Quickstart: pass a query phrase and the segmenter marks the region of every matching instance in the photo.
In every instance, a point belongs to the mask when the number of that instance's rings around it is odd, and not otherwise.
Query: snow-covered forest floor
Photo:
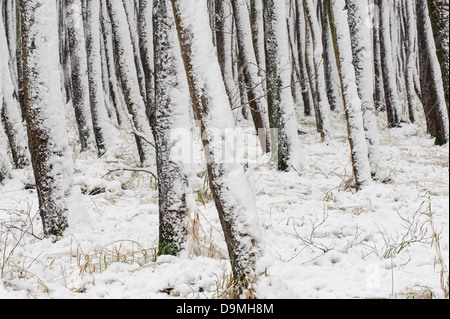
[[[254,191],[261,225],[265,233],[267,252],[273,262],[255,289],[260,298],[444,298],[441,276],[448,285],[449,228],[449,147],[436,147],[425,131],[425,125],[404,125],[400,128],[386,129],[384,114],[379,115],[382,160],[380,182],[375,182],[358,193],[351,186],[352,170],[344,115],[334,112],[331,144],[321,144],[312,118],[302,119],[302,128],[308,134],[299,136],[307,158],[308,167],[302,172],[280,173],[270,166],[269,158],[256,165],[249,164],[246,171]],[[14,171],[13,178],[0,185],[0,265],[1,269],[0,298],[226,298],[229,294],[231,270],[218,216],[208,187],[204,165],[195,165],[190,180],[193,191],[190,202],[191,213],[188,228],[189,243],[180,256],[155,258],[158,244],[158,194],[154,177],[147,172],[127,170],[139,166],[130,132],[113,129],[119,143],[109,154],[98,160],[94,154],[81,154],[74,148],[75,182],[82,190],[79,208],[72,211],[64,238],[54,243],[43,237],[36,193],[32,186],[31,170]],[[253,131],[249,122],[247,131],[250,136]],[[196,153],[201,154],[199,138]],[[69,122],[74,125],[69,113]],[[69,127],[70,133],[77,130]],[[76,145],[72,135],[72,145]]]

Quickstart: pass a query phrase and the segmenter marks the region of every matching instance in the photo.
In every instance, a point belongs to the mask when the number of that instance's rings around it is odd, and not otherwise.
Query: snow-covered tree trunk
[[[300,83],[302,90],[302,94],[305,112],[305,115],[311,115],[311,112],[314,107],[314,103],[311,88],[309,79],[307,71],[306,60],[306,50],[305,46],[306,38],[305,29],[306,21],[304,15],[304,9],[301,0],[296,0],[296,33],[298,50],[299,62],[300,79]]]
[[[226,163],[234,158],[232,154],[233,150],[228,147],[223,148],[223,143],[228,137],[226,131],[233,127],[233,118],[214,47],[211,38],[206,0],[201,0],[193,2],[189,0],[172,0],[173,7],[184,64],[194,109],[201,124],[204,150],[207,159],[208,173],[211,189],[219,215],[229,253],[235,281],[240,293],[251,293],[252,284],[262,270],[258,265],[263,253],[263,236],[258,220],[254,198],[244,172],[240,164]]]
[[[366,142],[362,110],[362,104],[358,94],[357,80],[353,63],[352,49],[349,25],[347,12],[345,8],[346,4],[346,0],[327,0],[330,15],[332,23],[333,39],[337,48],[338,65],[344,102],[344,107],[346,115],[353,168],[357,188],[361,188],[367,185],[371,178],[371,171],[368,156],[368,147]]]
[[[1,125],[0,126],[0,185],[4,180],[9,177],[11,172],[12,168],[8,155],[6,151],[7,148],[6,143],[6,139],[3,138],[3,129]],[[0,76],[0,103],[3,104],[3,91],[2,76]],[[1,71],[3,67],[4,69],[3,62],[4,64],[3,59],[2,51],[0,51],[0,69]],[[2,27],[0,24],[0,28]],[[1,23],[1,18],[0,21]]]
[[[351,42],[353,56],[353,60],[359,96],[362,104],[363,120],[364,127],[368,148],[368,153],[372,176],[377,174],[380,157],[379,144],[379,136],[375,112],[374,93],[374,83],[373,60],[370,25],[368,25],[369,17],[368,4],[367,0],[347,0],[348,19],[350,28]]]
[[[318,5],[320,6],[320,10],[322,30],[322,35],[324,51],[324,57],[325,77],[327,93],[329,104],[332,111],[342,108],[342,98],[337,81],[338,81],[339,76],[336,64],[336,54],[332,39],[331,28],[329,17],[326,10],[324,9],[325,4],[320,2]]]
[[[139,38],[139,48],[145,77],[146,99],[146,112],[149,119],[150,119],[153,108],[155,104],[155,98],[154,94],[155,88],[154,60],[153,35],[153,25],[152,21],[153,17],[153,0],[139,0],[139,18],[138,22]]]
[[[441,145],[446,144],[449,140],[449,119],[446,107],[445,95],[441,71],[437,54],[427,2],[427,0],[417,0],[417,24],[419,44],[420,74],[422,97],[422,102],[426,114],[428,130],[431,135],[436,138],[436,144]]]
[[[313,47],[313,57],[314,67],[315,87],[317,102],[317,114],[319,118],[322,141],[326,142],[330,142],[330,107],[327,94],[324,64],[324,53],[322,39],[322,34],[317,16],[316,8],[312,0],[304,0],[303,3],[307,19],[311,32]]]
[[[380,44],[379,21],[380,21],[379,14],[379,10],[373,10],[373,15],[371,20],[373,25],[372,31],[373,43],[374,69],[375,76],[374,81],[375,81],[374,94],[375,106],[377,111],[384,111],[386,110],[384,94],[384,86],[382,69],[381,64],[381,48]],[[379,7],[378,2],[380,0],[374,0],[374,7]]]
[[[322,132],[318,106],[317,87],[315,77],[314,52],[314,48],[310,24],[308,23],[308,19],[303,9],[305,19],[304,28],[305,28],[304,32],[305,38],[304,42],[305,52],[305,68],[311,92],[312,103],[314,114],[316,121],[317,132]]]
[[[136,17],[134,5],[134,0],[122,0],[126,15],[126,20],[128,23],[128,28],[132,45],[133,47],[133,52],[135,63],[136,72],[138,77],[139,86],[141,95],[145,103],[147,94],[145,76],[141,57],[140,52],[140,48],[138,30],[138,21]],[[126,21],[122,21],[123,24]]]
[[[298,136],[294,103],[290,89],[291,81],[291,63],[287,30],[285,6],[285,1],[263,0],[264,10],[265,41],[266,59],[266,66],[268,99],[269,121],[272,129],[278,130],[278,138],[272,140],[273,155],[277,158],[278,166],[278,170],[285,171],[293,168],[297,170],[301,169],[303,165],[303,161],[300,152],[300,144]]]
[[[449,51],[449,0],[428,0],[428,5],[432,27],[436,45],[436,51],[438,59],[440,63],[441,70],[444,87],[447,106],[447,112],[449,107],[449,66],[450,68],[449,61],[450,56]]]
[[[101,0],[101,28],[103,37],[105,54],[106,65],[108,72],[107,77],[108,75],[110,98],[111,98],[116,115],[117,121],[119,126],[121,126],[128,121],[127,116],[128,111],[126,110],[124,98],[121,89],[119,85],[119,81],[117,77],[118,72],[115,61],[112,28],[107,7],[106,0]]]
[[[416,72],[416,68],[415,66],[417,59],[417,54],[416,37],[417,33],[415,11],[414,13],[415,0],[405,0],[404,3],[406,16],[405,21],[406,45],[406,59],[405,82],[408,102],[409,118],[412,123],[415,123],[418,119],[418,108],[419,101],[418,97],[416,93],[414,79],[414,72]]]
[[[26,118],[28,131],[28,139],[39,201],[39,211],[43,223],[44,235],[49,236],[61,236],[67,225],[67,216],[69,205],[69,199],[72,193],[72,181],[73,165],[67,138],[65,119],[65,110],[62,93],[60,87],[57,21],[56,1],[36,0],[20,1],[23,55],[24,59],[24,79]]]
[[[113,0],[107,0],[108,8],[113,31],[116,55],[121,78],[122,86],[129,113],[131,113],[133,129],[138,149],[140,160],[142,166],[149,166],[153,157],[154,152],[150,143],[152,136],[150,125],[146,113],[146,108],[145,103],[140,91],[138,75],[136,70],[135,59],[127,20],[125,10],[121,1]]]
[[[109,119],[105,103],[106,103],[103,87],[101,53],[100,43],[101,39],[100,30],[100,9],[101,7],[100,0],[91,0],[86,2],[86,43],[88,70],[89,89],[90,99],[90,106],[92,117],[94,133],[96,141],[97,148],[100,156],[108,149],[112,142],[112,137],[107,126]]]
[[[263,152],[270,152],[271,148],[270,141],[270,128],[267,110],[267,102],[262,84],[265,80],[258,75],[258,66],[253,45],[252,44],[251,27],[248,8],[245,0],[231,0],[233,8],[236,25],[240,60],[243,67],[243,74],[248,96],[248,102],[256,131],[259,136],[261,145]]]
[[[4,60],[0,68],[0,76],[2,80],[1,88],[3,92],[3,100],[0,100],[1,120],[4,126],[5,132],[8,138],[9,143],[15,168],[23,168],[29,164],[29,155],[25,128],[24,127],[22,121],[22,117],[20,113],[20,106],[17,100],[14,85],[14,79],[10,71],[10,64],[7,62],[10,61],[10,51],[8,49],[6,36],[1,15],[0,16],[0,53]]]
[[[263,9],[263,5],[262,0],[250,0],[250,14],[252,29],[252,40],[258,67],[258,74],[261,78],[265,79],[266,75],[265,73],[266,69],[265,58],[264,30]],[[267,92],[266,81],[263,81],[263,86],[264,92]]]
[[[379,20],[380,18],[379,27],[380,49],[381,61],[381,65],[384,87],[384,93],[388,118],[388,123],[389,127],[399,126],[401,120],[400,102],[399,100],[395,69],[394,68],[394,64],[391,41],[390,20],[390,11],[392,4],[391,0],[379,0]]]
[[[175,134],[181,131],[185,134],[190,132],[189,101],[189,94],[183,66],[171,4],[169,0],[154,0],[154,14],[153,22],[154,26],[155,62],[155,102],[152,120],[152,126],[155,138],[157,171],[158,175],[159,207],[159,255],[177,255],[185,241],[186,231],[186,216],[187,212],[186,193],[188,187],[182,158],[176,158],[177,149],[182,149],[183,145],[178,145]]]
[[[216,18],[214,23],[215,29],[215,35],[217,52],[220,66],[230,104],[233,109],[240,103],[240,90],[233,74],[233,64],[234,64],[232,51],[233,47],[233,41],[235,40],[233,32],[234,29],[233,12],[232,6],[230,0],[218,0],[214,7],[216,14]]]
[[[68,35],[70,58],[71,67],[72,95],[72,99],[78,130],[81,147],[82,152],[94,147],[94,137],[92,119],[90,110],[89,91],[89,86],[85,37],[81,6],[80,0],[65,0],[65,4],[67,25],[66,26]]]

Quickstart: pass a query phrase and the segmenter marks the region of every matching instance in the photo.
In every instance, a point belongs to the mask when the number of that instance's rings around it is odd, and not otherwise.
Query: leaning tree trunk
[[[131,39],[126,15],[122,1],[112,0],[107,0],[107,4],[111,21],[116,52],[123,90],[128,108],[128,110],[132,117],[131,125],[132,124],[141,163],[142,166],[149,166],[153,157],[153,150],[150,141],[152,138],[152,134],[146,111],[145,103],[140,91],[138,75],[136,70],[135,61],[134,50]]]
[[[22,43],[24,62],[24,79],[26,118],[29,144],[39,202],[39,211],[43,223],[44,235],[49,236],[61,236],[67,226],[68,200],[72,192],[72,180],[73,165],[67,138],[63,99],[60,87],[57,21],[57,10],[55,1],[39,0],[31,0],[27,1],[20,1],[21,11]]]
[[[259,273],[258,263],[263,253],[262,233],[258,221],[254,199],[242,168],[240,164],[226,163],[224,159],[232,159],[232,149],[221,147],[226,137],[225,131],[233,127],[233,117],[229,104],[216,55],[211,39],[206,1],[172,0],[176,24],[186,73],[194,109],[201,124],[204,150],[207,160],[208,173],[211,189],[222,226],[230,258],[235,281],[239,289],[238,293],[252,293],[251,287]]]
[[[258,66],[253,45],[252,46],[251,27],[248,9],[246,3],[241,0],[231,0],[235,17],[240,59],[243,67],[243,73],[246,86],[246,90],[248,94],[248,102],[256,131],[258,134],[263,152],[270,152],[271,148],[270,137],[270,129],[269,120],[267,112],[267,102],[262,84],[265,80],[258,75]]]
[[[283,1],[267,0],[263,0],[264,10],[265,41],[266,57],[266,66],[268,97],[269,120],[271,127],[274,131],[278,130],[278,138],[272,139],[272,146],[274,157],[277,156],[278,168],[281,172],[293,168],[297,171],[303,167],[303,160],[301,157],[297,128],[297,123],[292,95],[290,90],[291,80],[291,65],[286,20],[285,5]]]
[[[445,95],[440,66],[436,51],[436,46],[434,41],[432,27],[426,0],[417,0],[417,21],[419,45],[420,77],[422,96],[422,103],[424,107],[426,115],[428,129],[430,134],[436,138],[436,145],[445,145],[449,140],[449,122],[448,113],[446,108]]]
[[[177,33],[173,16],[170,0],[154,0],[154,16],[153,20],[154,30],[155,58],[155,102],[152,120],[152,126],[155,138],[158,179],[159,203],[159,255],[177,255],[182,248],[186,234],[186,216],[187,212],[186,197],[187,181],[184,166],[188,163],[183,163],[181,158],[175,158],[176,149],[181,149],[179,143],[175,139],[177,130],[183,130],[183,134],[190,133],[189,117],[189,96],[179,92],[188,92],[185,76],[183,70],[183,63],[177,37]]]
[[[368,149],[365,137],[361,100],[358,95],[358,89],[356,83],[355,69],[353,63],[352,51],[350,33],[347,13],[345,9],[346,4],[346,0],[327,0],[327,4],[332,25],[333,40],[337,49],[337,60],[340,77],[343,99],[344,97],[344,107],[346,115],[353,168],[357,188],[361,188],[367,185],[371,178],[371,173],[368,155]]]

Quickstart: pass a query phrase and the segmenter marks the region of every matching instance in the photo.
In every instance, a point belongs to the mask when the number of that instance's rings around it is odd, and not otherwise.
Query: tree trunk
[[[322,135],[322,141],[328,143],[330,140],[330,107],[326,90],[326,83],[324,65],[324,53],[322,39],[322,35],[317,17],[317,13],[314,4],[311,0],[304,0],[303,3],[305,11],[305,15],[307,18],[311,32],[313,54],[314,72],[313,70],[315,87],[317,102],[317,114],[319,118],[321,137]]]
[[[113,0],[107,0],[108,9],[111,21],[117,58],[125,100],[127,104],[128,110],[132,117],[132,125],[138,149],[140,161],[142,166],[150,166],[154,151],[153,152],[152,146],[149,142],[152,138],[152,134],[149,122],[146,113],[145,103],[140,91],[138,75],[136,70],[135,59],[127,20],[125,10],[121,1]]]
[[[449,109],[449,76],[449,0],[428,0],[428,9],[430,14],[431,24],[436,45],[436,53],[440,64],[444,88],[447,107],[447,113]]]
[[[428,129],[430,134],[436,138],[435,144],[439,145],[443,145],[447,143],[449,139],[449,122],[448,113],[446,108],[445,95],[440,66],[436,51],[436,47],[433,36],[431,22],[428,9],[427,0],[417,0],[417,21],[419,45],[420,72],[420,76],[422,96],[422,103],[424,107],[426,115]]]
[[[377,174],[380,157],[379,146],[379,136],[377,124],[377,119],[375,114],[374,91],[374,75],[372,61],[373,61],[371,37],[370,30],[365,24],[369,19],[368,4],[367,0],[346,0],[348,12],[348,18],[350,29],[352,53],[353,53],[353,63],[355,71],[358,94],[362,104],[363,120],[365,135],[368,147],[368,153],[372,176]]]
[[[367,185],[371,178],[371,173],[368,155],[368,149],[365,137],[361,100],[358,95],[358,89],[356,83],[355,69],[352,63],[353,61],[352,54],[350,33],[347,13],[345,9],[346,0],[327,0],[328,8],[332,25],[333,40],[337,49],[338,65],[344,102],[344,107],[346,115],[353,168],[357,188],[359,189]]]
[[[158,178],[159,204],[159,255],[177,255],[182,248],[186,234],[186,216],[187,212],[186,199],[187,181],[182,160],[174,157],[176,148],[182,149],[179,140],[176,143],[174,133],[178,132],[190,134],[189,115],[189,100],[188,89],[183,71],[183,64],[179,47],[177,43],[177,34],[170,1],[166,0],[154,0],[154,14],[155,74],[155,107],[152,119],[152,126],[155,138]]]
[[[45,236],[62,236],[64,230],[67,226],[68,199],[72,192],[72,179],[73,165],[66,133],[64,108],[60,83],[58,63],[59,59],[58,52],[57,14],[56,1],[30,0],[21,2],[22,43],[24,62],[24,79],[26,118],[28,131],[28,139],[39,202],[39,211],[42,219]]]
[[[305,111],[305,115],[309,116],[314,107],[314,103],[307,69],[306,60],[306,46],[305,48],[306,38],[305,29],[306,21],[304,15],[304,9],[301,0],[296,0],[296,7],[297,11],[296,18],[296,32],[298,51],[299,60],[300,82],[302,90],[302,94],[304,105]]]
[[[150,121],[153,107],[155,106],[155,88],[154,59],[153,36],[153,25],[152,21],[153,17],[153,0],[139,0],[139,18],[138,22],[139,36],[139,46],[145,78],[146,96],[146,113]]]
[[[116,68],[113,39],[112,28],[107,7],[106,0],[101,0],[101,28],[103,36],[105,54],[106,64],[108,71],[109,90],[119,126],[123,126],[128,121],[127,116],[128,112],[125,103],[124,97],[119,84],[118,75],[118,71]]]
[[[384,87],[384,93],[389,127],[394,127],[399,125],[401,121],[401,117],[397,84],[395,76],[395,71],[393,62],[390,27],[390,7],[392,4],[390,0],[379,0],[379,11],[380,9],[379,17],[380,21],[379,26],[380,48],[381,65]]]
[[[233,60],[232,47],[233,49],[232,41],[234,41],[233,31],[234,27],[233,14],[232,6],[230,0],[217,0],[215,6],[216,17],[214,26],[216,27],[215,33],[216,45],[219,63],[221,68],[222,74],[230,104],[233,110],[240,102],[240,91],[238,85],[233,75]]]
[[[4,138],[2,126],[0,124],[0,184],[2,184],[4,180],[10,177],[10,175],[12,168],[8,155],[6,151],[7,147],[6,146],[6,139]],[[0,103],[3,104],[3,88],[2,90],[3,85],[2,76],[0,76]],[[2,53],[3,49],[0,52],[0,70],[5,67],[3,65]],[[0,22],[2,22],[1,19],[0,17]],[[0,24],[0,28],[2,27]]]
[[[208,173],[210,184],[224,233],[232,266],[235,281],[238,288],[238,294],[247,293],[252,297],[252,285],[259,274],[257,264],[263,254],[262,235],[255,208],[254,196],[251,192],[243,170],[241,166],[224,162],[224,158],[233,158],[231,154],[232,150],[222,147],[222,142],[227,138],[225,131],[233,127],[233,116],[228,105],[228,99],[213,45],[211,39],[206,1],[172,0],[178,35],[181,45],[183,59],[194,109],[201,124],[204,150],[207,159]]]
[[[406,61],[405,80],[407,95],[409,115],[409,118],[412,123],[415,123],[418,119],[418,108],[419,101],[416,93],[414,79],[414,73],[416,70],[415,65],[417,58],[416,51],[417,53],[416,40],[417,31],[416,24],[416,20],[414,10],[414,0],[408,0],[404,1],[406,16],[405,26],[406,30]]]
[[[298,137],[297,126],[293,99],[290,91],[291,75],[291,63],[290,59],[286,20],[285,7],[284,2],[272,0],[263,0],[264,10],[265,43],[266,57],[269,121],[272,129],[278,130],[277,138],[272,139],[272,144],[273,154],[277,161],[279,171],[285,171],[291,169],[300,170],[303,166],[303,160],[300,153],[300,145]]]
[[[270,152],[270,131],[269,120],[267,112],[267,102],[262,84],[265,80],[258,75],[258,66],[254,49],[252,45],[251,28],[248,9],[245,3],[240,0],[231,0],[235,17],[240,60],[243,66],[243,74],[246,86],[246,90],[248,94],[248,102],[256,131],[259,136],[261,145],[263,152]]]
[[[65,4],[67,24],[67,30],[69,42],[69,47],[71,66],[72,92],[72,100],[74,108],[81,147],[81,151],[85,151],[94,147],[93,144],[93,128],[89,102],[89,87],[87,63],[86,49],[84,27],[82,16],[81,4],[80,0],[65,0]]]
[[[2,82],[0,88],[3,92],[3,98],[0,102],[1,118],[10,147],[15,168],[23,168],[29,164],[29,155],[26,134],[22,121],[22,117],[20,113],[20,106],[17,100],[15,90],[13,77],[10,71],[10,64],[7,62],[10,61],[9,55],[11,51],[8,50],[7,41],[1,15],[0,17],[0,53],[4,60],[0,69],[0,78],[2,78]]]
[[[324,57],[325,77],[328,100],[330,106],[330,110],[334,111],[342,107],[342,97],[337,83],[339,76],[336,64],[336,54],[332,39],[331,28],[329,17],[324,7],[325,3],[319,2],[321,19],[322,31],[322,35],[324,51]]]
[[[112,141],[112,137],[109,133],[107,125],[109,119],[105,103],[106,103],[103,87],[102,71],[101,52],[100,43],[101,39],[100,30],[100,9],[101,7],[100,0],[89,0],[86,4],[86,46],[88,58],[88,75],[89,85],[90,103],[94,132],[98,152],[100,156],[105,152]]]

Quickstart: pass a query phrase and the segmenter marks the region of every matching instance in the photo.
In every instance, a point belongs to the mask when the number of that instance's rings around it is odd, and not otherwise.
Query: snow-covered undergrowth
[[[299,136],[309,166],[302,172],[279,173],[268,163],[248,166],[246,171],[256,197],[260,222],[265,234],[267,253],[273,262],[255,288],[260,298],[444,298],[444,288],[448,286],[449,227],[449,160],[448,147],[436,147],[425,131],[424,126],[410,125],[388,130],[384,128],[385,119],[380,114],[381,156],[381,171],[379,180],[357,193],[352,186],[350,157],[344,117],[335,113],[330,145],[321,144],[312,119],[302,119],[302,129],[309,134]],[[113,151],[98,160],[94,154],[81,154],[74,148],[75,182],[82,192],[78,207],[69,216],[70,226],[61,240],[43,239],[36,195],[30,170],[14,171],[13,178],[0,185],[0,298],[225,298],[229,296],[230,268],[219,220],[208,186],[204,167],[200,164],[193,167],[190,183],[193,190],[190,202],[191,215],[188,226],[188,242],[180,257],[156,257],[158,238],[158,214],[156,180],[150,172],[127,170],[137,166],[138,159],[130,132],[113,129],[118,143]],[[251,135],[253,131],[249,122],[246,131]],[[202,150],[198,144],[198,157]]]

